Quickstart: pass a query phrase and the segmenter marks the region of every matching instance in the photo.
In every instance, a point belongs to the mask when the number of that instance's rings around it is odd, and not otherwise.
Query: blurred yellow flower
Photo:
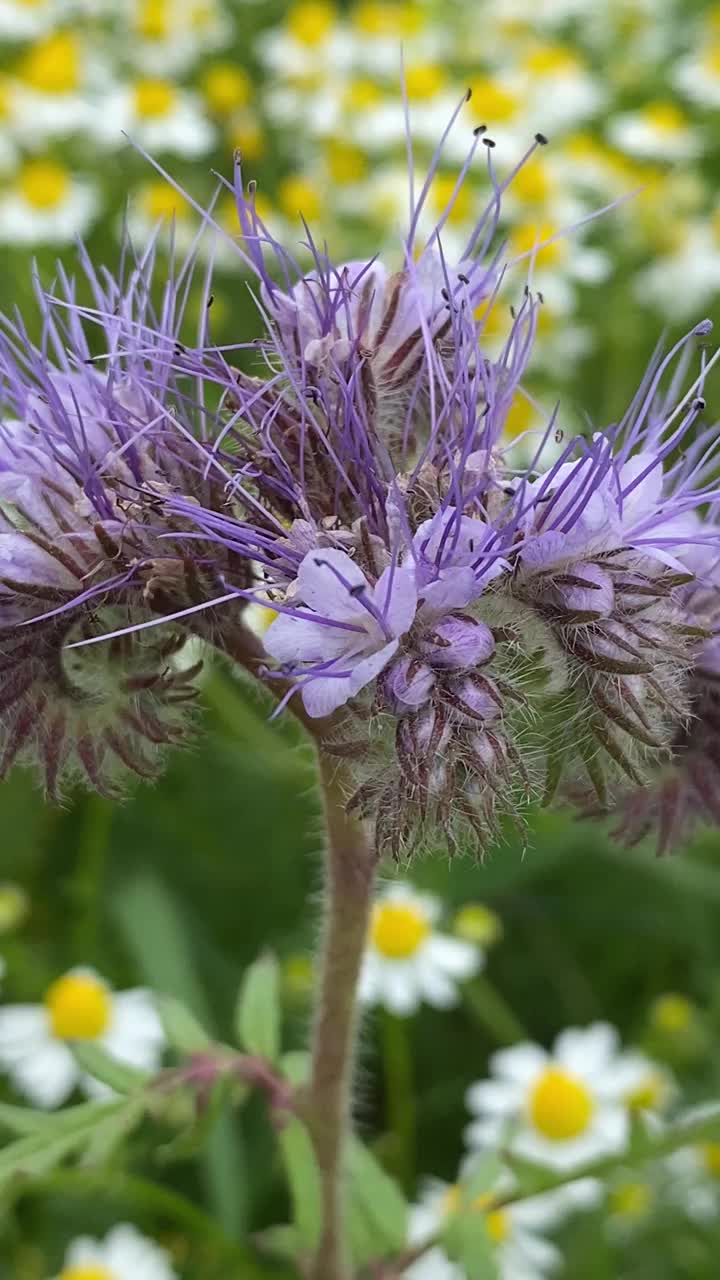
[[[251,113],[242,113],[231,122],[228,132],[229,141],[232,148],[239,150],[242,159],[256,160],[262,153],[265,139],[262,128],[258,120]]]
[[[166,40],[172,32],[172,13],[170,0],[141,0],[137,8],[134,19],[135,30],[143,37],[149,40]]]
[[[351,20],[355,28],[364,35],[406,37],[417,33],[423,27],[424,17],[419,5],[415,4],[376,3],[371,0],[358,4],[351,13]]]
[[[455,936],[476,944],[485,949],[499,942],[503,935],[503,926],[500,917],[493,911],[482,903],[467,903],[456,914],[453,921],[452,930]]]
[[[345,109],[352,113],[359,113],[377,106],[382,101],[383,95],[380,86],[370,78],[358,77],[350,81],[345,90],[343,100]]]
[[[280,181],[278,188],[278,202],[281,210],[289,218],[295,220],[300,214],[309,222],[316,220],[320,215],[322,208],[322,194],[317,185],[309,178],[301,174],[292,174]]]
[[[71,179],[69,171],[52,160],[40,159],[26,162],[17,179],[18,187],[26,202],[35,209],[42,210],[52,209],[60,205],[67,196],[70,188]]]
[[[444,88],[446,81],[446,75],[442,66],[436,63],[423,63],[408,66],[405,70],[405,83],[409,100],[428,100],[435,96]]]
[[[189,212],[187,204],[179,192],[169,183],[161,178],[149,182],[139,189],[137,195],[138,203],[144,214],[153,222],[166,219],[187,217]]]
[[[695,1020],[697,1010],[693,1003],[682,995],[674,993],[666,993],[655,999],[650,1008],[650,1022],[653,1027],[664,1034],[671,1035],[681,1034],[689,1029]]]
[[[201,86],[210,110],[218,115],[228,115],[232,112],[247,105],[250,100],[252,88],[250,78],[243,68],[234,63],[226,62],[218,62],[209,65],[205,70],[202,80]]]
[[[554,266],[561,262],[566,253],[566,244],[560,237],[547,244],[543,243],[557,234],[558,228],[546,222],[539,223],[529,222],[519,224],[512,229],[509,239],[509,250],[512,255],[519,256],[524,254],[532,255],[532,261],[542,267]]]
[[[27,917],[30,905],[29,898],[24,889],[18,884],[7,882],[0,885],[0,934],[8,933],[20,927]]]
[[[368,169],[368,162],[365,154],[360,147],[339,139],[332,139],[327,143],[325,155],[328,172],[332,181],[340,185],[347,185],[361,181],[366,177]]]
[[[286,18],[287,29],[298,42],[310,46],[320,45],[331,31],[337,19],[337,12],[335,6],[322,0],[303,0],[290,8]]]
[[[134,86],[134,106],[135,114],[142,119],[155,118],[168,115],[174,108],[176,101],[176,91],[173,85],[168,81],[160,79],[145,79],[137,82]]]
[[[443,215],[453,195],[457,180],[457,174],[438,174],[433,182],[430,195],[433,210],[438,217]],[[468,220],[472,213],[475,200],[474,193],[465,182],[455,196],[454,202],[447,219],[450,224],[463,222]]]
[[[472,95],[469,105],[472,113],[481,123],[487,123],[491,128],[494,124],[508,122],[516,115],[521,104],[519,96],[498,80],[487,77],[471,81]]]
[[[77,92],[81,82],[82,62],[80,46],[76,36],[68,32],[56,32],[39,41],[27,51],[18,68],[20,77],[36,91],[49,94],[68,94]]]
[[[639,1181],[625,1181],[610,1189],[608,1200],[608,1207],[611,1215],[630,1220],[640,1219],[645,1216],[652,1207],[654,1199],[654,1191],[649,1184]]]

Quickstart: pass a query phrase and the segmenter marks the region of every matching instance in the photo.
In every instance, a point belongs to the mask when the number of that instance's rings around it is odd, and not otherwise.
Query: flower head
[[[436,928],[441,903],[430,894],[419,893],[407,884],[394,883],[385,890],[374,905],[359,987],[360,1000],[367,1005],[383,1004],[390,1012],[403,1016],[414,1013],[422,1001],[439,1008],[454,1006],[458,998],[457,984],[471,977],[480,969],[484,958],[480,949],[471,942],[440,933]]]
[[[49,986],[40,1005],[24,1004],[0,1006],[0,1070],[8,1076],[15,1088],[35,1106],[52,1109],[62,1105],[77,1086],[94,1095],[103,1087],[82,1072],[70,1048],[71,1041],[93,1041],[122,1062],[151,1071],[158,1067],[164,1047],[164,1034],[150,993],[139,988],[116,994],[93,969],[79,968],[65,973]]]
[[[76,1239],[69,1245],[63,1263],[63,1268],[55,1280],[176,1280],[176,1273],[166,1252],[130,1224],[119,1224],[111,1229],[103,1240],[83,1236]]]
[[[615,1029],[601,1022],[584,1029],[566,1029],[556,1039],[551,1054],[535,1044],[523,1044],[495,1053],[491,1060],[492,1078],[470,1086],[466,1103],[475,1117],[465,1132],[471,1149],[491,1149],[504,1142],[518,1156],[564,1172],[602,1155],[623,1150],[630,1133],[630,1105],[633,1092],[641,1089],[647,1082],[650,1064],[640,1055],[621,1053]]]

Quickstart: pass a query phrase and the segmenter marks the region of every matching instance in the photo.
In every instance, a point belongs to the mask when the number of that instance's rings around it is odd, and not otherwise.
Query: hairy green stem
[[[337,780],[337,764],[320,757],[320,770],[324,793],[327,834],[326,859],[326,911],[321,949],[321,964],[311,1050],[312,1068],[304,1109],[321,1174],[323,1193],[323,1222],[321,1238],[308,1272],[309,1280],[346,1280],[351,1275],[343,1221],[343,1163],[351,1122],[351,1092],[358,1018],[356,991],[369,920],[375,872],[376,858],[359,825],[349,818]]]

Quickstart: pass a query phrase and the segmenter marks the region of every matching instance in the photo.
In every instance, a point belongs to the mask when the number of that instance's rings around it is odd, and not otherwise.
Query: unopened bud
[[[438,622],[421,640],[421,647],[424,655],[432,665],[439,668],[460,670],[474,668],[488,661],[495,651],[495,642],[491,631],[485,624],[467,615],[449,615]]]
[[[453,678],[448,687],[448,693],[453,705],[472,720],[493,720],[502,714],[503,706],[501,695],[492,681],[478,673],[466,676]]]
[[[403,657],[391,666],[385,676],[383,683],[383,692],[397,714],[415,710],[424,704],[428,699],[435,681],[435,675],[425,663],[415,658]]]
[[[610,616],[614,606],[614,587],[610,575],[595,563],[581,563],[559,577],[553,585],[555,599],[562,609],[572,614],[589,619]]]

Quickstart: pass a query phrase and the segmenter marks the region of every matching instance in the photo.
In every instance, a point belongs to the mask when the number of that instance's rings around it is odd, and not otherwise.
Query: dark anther
[[[548,144],[548,138],[540,132],[535,133],[535,140],[539,145],[544,146]]]
[[[486,137],[487,138],[483,138],[483,144],[489,149],[495,148],[496,144],[494,140]]]
[[[537,294],[537,300],[542,304],[544,304],[544,296],[542,292],[538,291]]]
[[[458,273],[458,281],[464,284],[469,284],[469,277],[462,273]]]
[[[697,397],[693,403],[693,408],[696,412],[700,412],[704,410],[706,406],[706,400],[702,397]]]
[[[210,309],[213,304],[215,299],[215,294],[211,293],[208,298],[206,304],[206,309]]]
[[[487,128],[487,124],[480,124],[473,129],[473,134],[476,138],[486,132]]]
[[[517,317],[516,316],[516,312],[515,308],[512,304],[509,309],[510,311],[511,317],[514,321]]]
[[[468,101],[471,99],[472,95],[472,87],[468,87],[466,91],[465,100]]]
[[[449,294],[447,288],[443,287],[440,292],[441,296],[445,301],[449,301]]]
[[[349,588],[349,594],[354,598],[358,598],[366,591],[365,584],[360,583],[354,585]]]
[[[255,195],[257,188],[257,180],[253,179],[248,182],[247,187],[248,195],[253,196]]]

